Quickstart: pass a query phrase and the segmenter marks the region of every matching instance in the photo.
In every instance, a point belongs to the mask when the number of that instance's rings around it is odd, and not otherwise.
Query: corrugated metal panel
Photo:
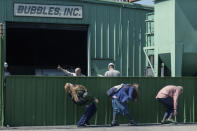
[[[145,19],[146,11],[138,10],[130,10],[126,8],[122,8],[112,7],[109,9],[103,6],[96,7],[96,15],[92,15],[97,17],[93,19],[95,19],[91,30],[93,30],[93,36],[96,36],[92,40],[93,45],[91,49],[91,57],[94,61],[98,61],[102,62],[102,60],[107,60],[113,62],[117,65],[117,69],[121,72],[122,76],[143,76],[144,65],[145,61],[144,59],[144,55],[142,51],[143,46],[145,46]],[[102,68],[98,65],[94,65],[102,69],[107,67],[107,63],[103,63]],[[101,74],[105,72],[100,71]],[[96,68],[95,66],[91,68]]]
[[[83,108],[75,105],[65,93],[63,87],[66,82],[70,82],[76,84],[81,84],[87,87],[90,93],[99,98],[100,102],[98,105],[98,111],[95,117],[92,119],[91,124],[109,124],[112,118],[112,114],[111,99],[106,96],[106,91],[111,87],[118,84],[123,83],[133,83],[135,82],[140,84],[140,101],[137,103],[130,103],[129,106],[132,116],[137,122],[144,123],[155,123],[159,122],[162,118],[164,110],[162,106],[156,101],[155,97],[158,91],[164,86],[168,84],[172,84],[181,85],[184,87],[184,93],[180,96],[179,103],[179,113],[177,117],[177,122],[197,122],[197,115],[196,111],[197,107],[196,100],[197,102],[197,78],[155,78],[147,78],[125,77],[120,78],[88,77],[78,78],[80,77],[45,77],[23,76],[8,76],[7,79],[6,95],[5,106],[5,124],[9,124],[10,126],[39,125],[65,125],[76,124],[83,112]],[[120,123],[127,123],[127,118],[119,117]]]
[[[13,1],[9,0],[3,0],[4,8],[0,15],[4,16],[0,20],[4,21],[27,22],[47,23],[66,24],[73,24],[71,25],[80,24],[84,24],[89,25],[89,44],[88,48],[90,53],[89,64],[89,75],[95,75],[100,74],[104,75],[104,73],[107,69],[107,62],[113,62],[116,64],[116,68],[121,71],[122,76],[142,76],[144,75],[143,71],[145,66],[144,64],[145,62],[144,55],[141,48],[145,45],[145,25],[146,13],[151,12],[152,8],[145,7],[133,4],[125,4],[112,2],[102,1],[92,1],[88,0],[70,1],[61,1],[43,0],[38,2],[37,0],[20,0],[14,1],[20,3],[32,3],[43,4],[66,5],[79,5],[83,6],[83,19],[73,19],[51,18],[22,17],[13,17]],[[96,63],[103,63],[100,65]],[[6,14],[2,13],[6,11]]]

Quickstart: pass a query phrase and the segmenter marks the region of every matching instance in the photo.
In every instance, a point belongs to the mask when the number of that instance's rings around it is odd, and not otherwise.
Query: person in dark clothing
[[[95,104],[95,102],[90,103],[92,104],[86,106],[86,109],[82,116],[78,122],[77,126],[78,125],[79,126],[83,126],[90,125],[89,120],[93,117],[97,110],[97,108]]]
[[[8,66],[7,62],[4,62],[4,77],[9,76],[11,75],[9,71],[8,70]]]
[[[114,94],[112,95],[112,99],[113,115],[113,119],[111,125],[112,126],[119,126],[119,125],[116,119],[117,115],[117,114],[122,113],[122,114],[127,116],[129,120],[129,123],[133,125],[136,125],[136,123],[132,118],[130,114],[130,112],[128,108],[128,100],[135,101],[137,101],[139,96],[139,85],[137,84],[129,85],[131,84],[122,84],[121,88]]]
[[[74,85],[70,83],[66,83],[64,87],[65,90],[69,95],[75,104],[82,106],[85,106],[86,108],[86,109],[82,116],[78,122],[77,125],[78,127],[83,126],[89,125],[89,121],[95,114],[97,110],[96,103],[98,103],[98,99],[89,95],[88,96],[88,92],[87,90],[84,86],[80,85]]]

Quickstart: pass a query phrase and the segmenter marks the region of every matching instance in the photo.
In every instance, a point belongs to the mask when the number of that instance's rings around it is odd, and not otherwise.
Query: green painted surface
[[[153,11],[153,8],[134,4],[113,2],[101,0],[100,1],[86,0],[75,0],[77,1],[69,0],[65,1],[59,0],[43,0],[39,1],[35,0],[18,0],[14,1],[10,0],[1,0],[0,3],[0,17],[0,22],[6,23],[4,21],[15,22],[23,22],[50,23],[70,25],[75,25],[82,24],[88,25],[88,74],[91,76],[95,76],[98,74],[104,75],[104,72],[107,71],[107,62],[113,62],[116,64],[116,68],[120,71],[122,76],[144,76],[145,58],[142,48],[145,44],[145,31],[146,23],[145,25],[146,14]],[[24,17],[18,17],[14,16],[13,11],[13,2],[22,3],[47,4],[58,5],[78,5],[83,6],[83,19],[66,19],[58,18]],[[103,64],[96,64],[104,61]]]
[[[187,1],[181,0],[176,0],[176,18],[175,22],[176,36],[175,34],[176,39],[176,43],[175,43],[177,48],[176,51],[177,53],[175,54],[182,54],[179,52],[183,52],[182,56],[182,62],[181,60],[182,65],[181,70],[182,74],[186,76],[196,75],[197,73],[197,68],[196,70],[197,65],[197,61],[195,60],[197,55],[197,18],[195,17],[196,11],[197,0],[190,0],[186,2]]]
[[[158,58],[159,60],[159,54],[162,54],[163,58],[167,58],[167,56],[165,56],[165,54],[170,53],[171,59],[167,59],[167,62],[162,59],[165,65],[167,65],[167,67],[169,67],[168,63],[170,63],[170,71],[172,68],[172,76],[175,76],[174,71],[173,73],[175,66],[175,27],[175,22],[174,24],[175,18],[175,9],[174,11],[175,5],[175,1],[173,0],[157,0],[155,4],[155,18],[154,16],[155,22],[154,24],[155,28],[155,33],[154,31],[155,37],[155,61],[154,65],[155,69],[155,72],[157,72],[156,77],[158,74],[159,68],[159,63]]]
[[[81,84],[87,87],[90,93],[99,99],[98,111],[95,117],[91,120],[91,124],[109,124],[112,118],[112,114],[111,99],[106,96],[106,91],[111,87],[118,84],[123,83],[140,83],[140,99],[138,103],[131,102],[129,105],[132,117],[138,122],[143,123],[158,123],[162,118],[164,111],[163,107],[156,101],[155,97],[158,91],[164,86],[170,84],[182,85],[184,88],[184,93],[180,96],[179,101],[179,107],[177,119],[178,122],[197,122],[197,111],[196,113],[197,105],[196,103],[197,99],[197,78],[187,77],[173,78],[169,77],[163,78],[122,77],[122,78],[87,77],[79,78],[81,77],[46,77],[24,76],[8,76],[7,79],[6,95],[5,104],[5,125],[15,126],[56,125],[67,125],[76,124],[83,112],[84,108],[76,106],[64,92],[64,83],[69,82],[76,84]],[[127,123],[127,118],[120,116],[118,118],[120,123]]]
[[[146,17],[146,47],[153,46],[154,46],[154,14],[152,13],[148,13]]]
[[[3,83],[4,75],[4,64],[3,60],[4,62],[3,58],[4,60],[3,53],[3,46],[4,48],[3,43],[4,45],[3,41],[4,43],[3,39],[3,35],[2,37],[0,33],[0,126],[3,126],[4,118],[4,112],[3,114],[4,110],[4,103],[3,99],[4,97],[3,93],[4,85],[3,87],[4,83],[3,85],[4,81]]]
[[[168,53],[170,53],[170,58],[172,59],[163,59],[161,58],[164,63],[171,71],[171,76],[193,76],[197,74],[197,63],[194,59],[196,58],[197,54],[197,18],[195,17],[197,1],[195,0],[156,0],[155,9],[155,47],[156,51],[155,54],[156,56],[160,54],[164,55]]]

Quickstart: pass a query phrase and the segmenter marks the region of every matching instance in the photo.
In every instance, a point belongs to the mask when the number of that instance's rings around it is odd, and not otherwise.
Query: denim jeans
[[[127,116],[129,120],[132,120],[128,107],[128,104],[126,102],[124,103],[121,102],[117,99],[112,98],[112,102],[113,112],[113,119],[112,123],[115,122],[116,122],[116,117],[118,113],[122,113],[122,114]]]
[[[96,112],[97,109],[95,103],[93,103],[91,104],[86,107],[86,109],[84,113],[78,122],[77,126],[78,124],[78,126],[82,126],[88,122],[91,118],[92,117],[93,117]]]
[[[173,98],[169,97],[165,98],[157,98],[158,101],[162,104],[163,104],[166,109],[166,111],[164,115],[164,119],[168,118],[169,116],[173,116],[174,112],[174,103]]]

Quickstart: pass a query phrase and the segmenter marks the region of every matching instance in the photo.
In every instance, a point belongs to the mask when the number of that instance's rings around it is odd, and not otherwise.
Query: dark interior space
[[[159,65],[158,76],[162,76],[161,73],[162,70],[164,71],[162,72],[164,77],[165,76],[171,76],[171,72],[161,59],[159,56]],[[163,64],[162,65],[162,63],[163,63]],[[164,69],[162,69],[162,68],[163,68]]]
[[[6,60],[9,65],[9,72],[13,75],[35,75],[35,69],[56,69],[58,64],[62,65],[66,69],[72,70],[77,67],[81,67],[83,74],[87,75],[87,29],[83,29],[75,27],[75,28],[60,28],[55,28],[54,24],[52,29],[51,27],[53,26],[47,25],[40,27],[34,23],[34,26],[28,26],[28,24],[22,24],[8,23],[6,27]]]

